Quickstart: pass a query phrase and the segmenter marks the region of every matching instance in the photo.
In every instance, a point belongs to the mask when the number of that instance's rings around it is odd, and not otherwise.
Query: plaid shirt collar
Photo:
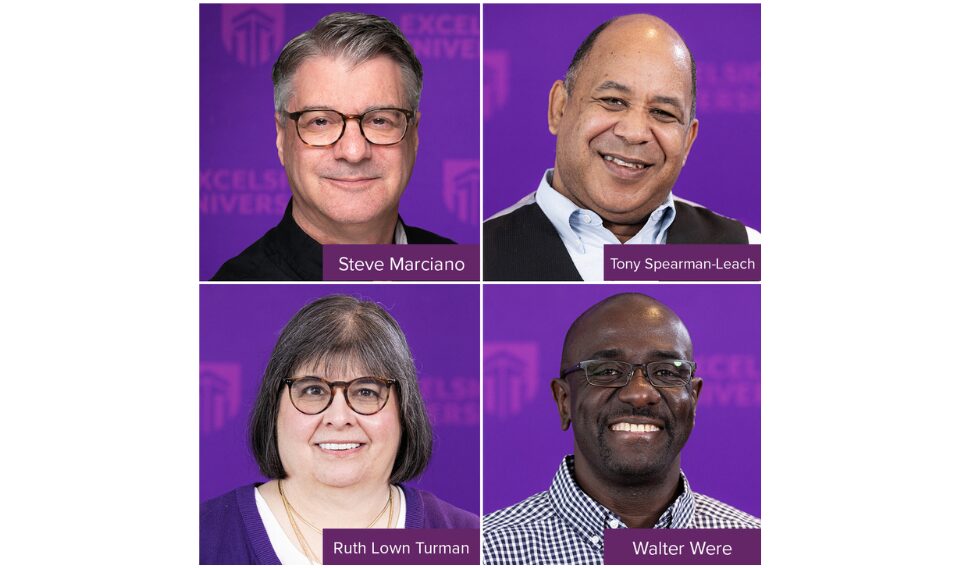
[[[585,539],[596,543],[602,543],[603,529],[608,528],[628,528],[617,515],[587,495],[577,484],[573,476],[573,456],[569,455],[564,459],[550,487],[549,496],[551,504],[556,514]],[[690,528],[694,526],[695,500],[685,475],[681,471],[682,492],[661,515],[653,528]]]

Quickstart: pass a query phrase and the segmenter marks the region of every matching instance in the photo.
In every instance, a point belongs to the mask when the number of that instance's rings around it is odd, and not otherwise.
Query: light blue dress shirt
[[[665,244],[667,236],[667,232],[676,217],[676,210],[672,193],[668,194],[666,200],[651,213],[647,221],[637,234],[623,243],[609,230],[603,226],[603,219],[593,211],[579,207],[566,197],[557,192],[551,185],[554,170],[550,169],[545,172],[536,192],[524,202],[535,201],[556,229],[570,256],[584,281],[603,281],[603,246],[607,244]]]

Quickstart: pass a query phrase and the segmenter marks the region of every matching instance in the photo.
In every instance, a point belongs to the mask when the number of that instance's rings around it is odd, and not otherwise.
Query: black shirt
[[[224,263],[211,280],[216,281],[323,281],[322,260],[322,245],[310,237],[297,225],[292,216],[292,200],[288,204],[281,222],[271,229],[262,237],[238,255]],[[455,244],[454,241],[425,230],[404,224],[408,244]]]

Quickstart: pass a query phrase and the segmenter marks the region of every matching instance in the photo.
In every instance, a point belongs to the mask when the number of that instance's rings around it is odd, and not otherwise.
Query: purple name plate
[[[478,281],[480,277],[480,264],[479,245],[323,245],[323,270],[324,280],[333,281],[373,280],[382,281]]]
[[[760,245],[717,244],[699,245],[604,245],[604,279],[608,281],[760,281]]]
[[[650,564],[671,565],[686,564],[709,565],[759,565],[761,557],[760,529],[605,529],[604,556],[605,564]]]
[[[325,529],[323,541],[323,564],[348,565],[377,565],[400,564],[434,565],[449,564],[469,564],[478,565],[480,561],[480,529]]]

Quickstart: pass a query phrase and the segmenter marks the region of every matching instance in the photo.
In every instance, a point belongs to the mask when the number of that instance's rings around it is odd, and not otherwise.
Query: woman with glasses
[[[272,353],[251,417],[250,444],[260,469],[271,480],[261,485],[247,485],[201,505],[200,564],[321,563],[323,528],[479,528],[479,517],[402,483],[418,476],[430,460],[433,435],[418,386],[413,361],[404,335],[395,320],[377,304],[335,294],[309,303],[286,325]]]

